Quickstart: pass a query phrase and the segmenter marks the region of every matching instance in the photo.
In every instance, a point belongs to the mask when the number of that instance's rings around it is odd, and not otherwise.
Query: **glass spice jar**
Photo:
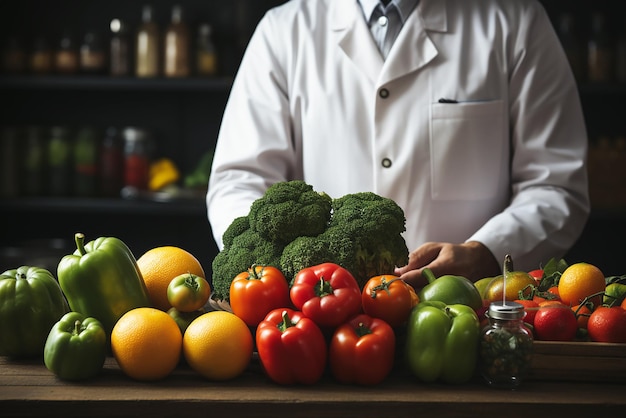
[[[124,138],[124,182],[125,186],[129,186],[140,190],[144,190],[148,188],[151,148],[151,139],[149,133],[142,129],[132,127],[124,128],[123,134]]]
[[[481,331],[479,351],[479,370],[486,383],[493,387],[514,389],[520,385],[531,367],[533,344],[533,337],[531,332],[523,323],[523,318],[525,314],[523,305],[515,302],[494,302],[490,304],[487,314],[490,323]]]

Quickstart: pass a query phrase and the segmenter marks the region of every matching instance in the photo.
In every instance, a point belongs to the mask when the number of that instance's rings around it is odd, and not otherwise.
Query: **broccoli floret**
[[[346,195],[333,201],[333,213],[328,229],[319,237],[329,244],[329,250],[334,254],[335,262],[350,271],[362,288],[371,277],[382,274],[393,274],[395,266],[404,266],[408,260],[408,249],[402,234],[405,230],[405,220],[404,211],[391,199],[385,198],[370,192],[362,192]]]
[[[379,231],[387,235],[395,235],[403,233],[406,229],[404,211],[396,202],[391,199],[383,197],[372,192],[359,192],[345,195],[332,201],[332,217],[329,226],[334,226],[345,225],[357,221],[361,222],[358,227],[364,227],[369,231],[373,233]]]
[[[219,300],[224,300],[229,301],[230,284],[239,273],[244,272],[254,264],[260,264],[280,268],[280,259],[284,246],[275,242],[269,241],[260,236],[257,232],[251,229],[247,229],[239,235],[233,238],[230,247],[224,249],[217,254],[212,263],[212,270],[213,298]]]
[[[232,244],[234,238],[240,235],[245,231],[249,229],[250,227],[249,221],[247,216],[241,216],[233,220],[229,226],[222,235],[222,239],[223,245],[225,249],[229,248]]]
[[[326,228],[331,215],[331,199],[327,194],[314,191],[312,186],[299,180],[276,183],[268,188],[264,195],[252,203],[248,217],[251,228],[270,241],[280,242],[286,245],[298,237],[303,236],[315,236],[323,232]]]
[[[332,252],[329,248],[329,243],[318,236],[316,237],[302,236],[295,239],[284,248],[280,262],[280,269],[291,286],[296,275],[301,269],[326,262],[334,262],[334,256]]]

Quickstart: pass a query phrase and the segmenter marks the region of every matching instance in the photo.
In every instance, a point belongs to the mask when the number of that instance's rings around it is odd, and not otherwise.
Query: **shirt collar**
[[[402,24],[404,23],[410,14],[417,4],[419,0],[391,0],[391,3],[394,3],[399,12]],[[381,4],[379,0],[357,0],[361,7],[363,11],[364,16],[367,22],[369,22],[374,11],[377,7]]]

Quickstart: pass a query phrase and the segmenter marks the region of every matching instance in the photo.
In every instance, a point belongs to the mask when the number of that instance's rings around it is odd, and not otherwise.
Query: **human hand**
[[[436,277],[448,274],[464,276],[473,282],[482,278],[500,274],[500,265],[489,249],[481,243],[474,241],[458,244],[435,242],[428,242],[410,252],[407,265],[396,269],[394,273],[418,290],[428,283],[422,275],[423,268],[429,268]]]

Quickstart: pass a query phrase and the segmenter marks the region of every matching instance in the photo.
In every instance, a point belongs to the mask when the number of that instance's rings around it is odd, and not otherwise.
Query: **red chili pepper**
[[[327,354],[326,342],[320,329],[315,323],[300,312],[289,309],[278,308],[271,311],[259,324],[256,331],[256,345],[260,361],[267,376],[278,384],[312,384],[317,382],[322,376],[326,366]]]
[[[339,382],[352,384],[371,385],[382,382],[390,373],[394,364],[395,348],[395,335],[391,326],[383,320],[361,313],[348,322],[337,328],[331,340],[329,354],[330,367],[333,375]]]
[[[323,263],[318,265],[302,269],[296,275],[290,291],[290,297],[295,307],[321,327],[335,327],[345,322],[355,315],[361,312],[362,307],[361,300],[361,290],[356,280],[349,271],[334,263]]]

